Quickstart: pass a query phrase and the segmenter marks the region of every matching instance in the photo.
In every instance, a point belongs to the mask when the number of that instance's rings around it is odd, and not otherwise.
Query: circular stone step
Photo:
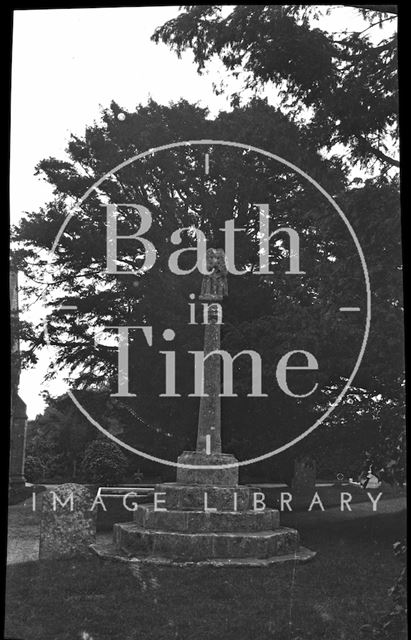
[[[231,511],[209,512],[202,510],[185,511],[181,510],[167,511],[154,511],[153,505],[139,506],[134,513],[134,522],[142,528],[158,531],[167,531],[191,533],[220,532],[246,532],[275,530],[279,527],[280,519],[278,510],[265,509],[264,511],[245,511],[235,512]]]
[[[268,558],[212,558],[203,560],[195,561],[159,556],[152,556],[134,555],[123,552],[111,543],[99,542],[90,545],[90,550],[103,560],[107,560],[125,563],[131,566],[147,565],[148,566],[163,566],[189,568],[195,569],[199,567],[211,567],[220,569],[245,568],[263,568],[290,562],[295,563],[307,562],[311,560],[316,556],[317,552],[313,551],[301,546],[294,553],[276,556]]]
[[[215,558],[265,558],[296,553],[299,548],[299,536],[297,530],[281,527],[273,531],[246,532],[192,533],[154,531],[145,529],[134,523],[115,523],[113,530],[115,544],[118,549],[131,555],[136,554],[142,556],[161,556],[194,561]]]

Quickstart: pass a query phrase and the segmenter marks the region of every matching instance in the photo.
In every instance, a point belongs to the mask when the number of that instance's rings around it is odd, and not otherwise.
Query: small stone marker
[[[316,465],[315,460],[307,456],[304,457],[295,461],[294,468],[294,474],[291,486],[293,492],[299,494],[314,494],[315,490],[316,476]]]
[[[89,545],[95,542],[96,536],[96,528],[97,508],[91,509],[96,493],[84,485],[73,483],[69,483],[58,486],[54,489],[43,494],[43,501],[41,517],[39,559],[55,559],[85,554],[89,553]]]

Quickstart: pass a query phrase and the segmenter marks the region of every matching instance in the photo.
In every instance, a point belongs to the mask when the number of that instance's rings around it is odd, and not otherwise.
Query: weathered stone
[[[283,532],[283,535],[274,536],[272,539],[272,544],[275,540],[275,553],[273,548],[272,550],[272,555],[287,555],[294,552],[298,550],[299,544],[299,534],[297,530],[289,528],[283,527],[278,530]]]
[[[237,511],[245,511],[252,508],[252,496],[253,490],[246,486],[227,487],[204,485],[182,485],[174,483],[164,483],[155,487],[155,493],[165,495],[159,496],[159,500],[165,500],[165,503],[160,505],[168,510],[204,510],[206,500],[208,508],[215,508],[219,511],[234,511],[234,494],[237,494]]]
[[[315,490],[316,476],[316,465],[315,460],[307,456],[294,462],[294,474],[291,487],[294,494],[314,494]]]
[[[89,545],[95,541],[96,535],[96,527],[97,509],[91,509],[95,495],[94,491],[80,484],[70,483],[61,485],[54,490],[43,494],[43,500],[41,517],[39,559],[56,559],[89,553]]]
[[[311,560],[315,557],[317,552],[308,549],[300,545],[298,550],[288,554],[276,556],[272,556],[268,558],[209,558],[194,561],[161,556],[143,556],[133,557],[129,554],[120,550],[116,545],[109,542],[100,542],[97,544],[92,544],[91,549],[99,558],[122,563],[126,563],[133,567],[137,562],[139,566],[155,567],[159,566],[188,568],[195,567],[231,568],[235,567],[242,568],[248,567],[259,568],[270,567],[290,562],[294,565],[297,563],[305,563]]]
[[[233,486],[238,485],[239,474],[238,465],[233,467],[212,469],[177,467],[177,482],[182,484],[189,485],[205,484],[217,486]],[[236,464],[238,462],[232,454],[214,453],[209,455],[204,452],[198,451],[194,452],[184,451],[178,458],[177,463],[187,465],[202,465],[200,466]]]
[[[10,488],[13,489],[25,485],[24,469],[26,437],[26,430],[27,420],[26,405],[17,393],[15,395],[13,405],[13,411],[11,416],[10,429],[10,452],[9,475],[9,480]]]
[[[120,523],[114,525],[114,541],[118,548],[131,555],[153,555],[170,557],[196,561],[212,558],[268,558],[278,555],[287,555],[298,551],[299,546],[298,531],[281,527],[273,531],[248,532],[190,533],[155,531],[144,529],[133,523]]]
[[[220,335],[222,318],[219,317],[219,312],[223,298],[228,293],[227,274],[224,251],[220,249],[208,248],[206,263],[209,274],[203,277],[199,300],[208,305],[207,321],[205,326],[204,339],[204,353],[206,357],[204,361],[204,390],[200,400],[197,441],[196,448],[198,452],[221,453],[221,400],[220,396],[221,376],[221,355],[211,353],[220,350]]]
[[[163,512],[154,510],[152,505],[140,506],[134,513],[134,521],[142,528],[159,531],[171,531],[192,533],[249,531],[247,532],[273,530],[279,527],[279,511],[268,509],[262,511],[250,511],[234,512],[222,511],[218,512],[190,511],[171,511]]]
[[[268,510],[257,512],[253,511],[235,512],[211,512],[207,513],[201,512],[188,512],[187,517],[187,532],[232,532],[245,531],[249,532],[273,530],[279,527],[279,512],[275,510]]]

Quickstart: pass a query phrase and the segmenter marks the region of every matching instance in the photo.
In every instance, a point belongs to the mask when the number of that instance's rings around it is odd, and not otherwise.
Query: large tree
[[[246,358],[235,362],[234,377],[238,398],[223,400],[223,436],[225,447],[243,458],[259,455],[281,445],[308,426],[332,403],[352,368],[362,337],[362,322],[347,323],[338,312],[338,302],[363,303],[364,287],[359,261],[346,228],[332,214],[328,203],[316,190],[284,166],[242,149],[212,149],[213,175],[204,178],[204,149],[194,145],[155,154],[128,166],[107,180],[79,207],[62,236],[53,261],[45,298],[49,301],[48,336],[56,351],[56,363],[72,369],[71,387],[93,389],[104,383],[114,392],[117,384],[117,348],[106,344],[95,345],[93,332],[105,325],[153,325],[154,345],[150,350],[141,335],[130,336],[130,388],[138,397],[117,399],[120,408],[135,417],[134,430],[122,436],[138,448],[161,457],[175,458],[183,449],[194,447],[198,399],[186,396],[193,391],[193,362],[187,351],[202,348],[203,326],[188,324],[189,293],[199,293],[201,279],[198,271],[183,277],[172,274],[167,265],[171,233],[179,227],[199,226],[212,246],[222,246],[224,221],[235,218],[236,227],[247,230],[237,235],[236,269],[248,268],[248,275],[229,277],[230,292],[224,310],[223,347],[233,353],[250,348],[262,354],[264,383],[270,397],[261,399],[248,398],[251,370]],[[382,438],[376,407],[401,404],[401,334],[397,332],[381,341],[395,323],[399,327],[401,288],[398,207],[395,185],[385,179],[361,188],[349,187],[344,166],[339,160],[325,161],[309,128],[292,122],[264,101],[258,100],[211,120],[204,109],[183,102],[165,107],[151,101],[119,121],[120,107],[114,103],[102,113],[102,121],[87,128],[84,138],[72,137],[68,146],[69,160],[46,159],[37,168],[55,187],[55,199],[40,211],[23,218],[15,236],[19,247],[14,258],[30,280],[27,294],[37,293],[46,269],[44,253],[49,249],[74,199],[79,199],[95,181],[119,163],[141,151],[178,140],[210,138],[246,142],[287,158],[312,175],[342,204],[363,245],[378,306],[365,359],[352,392],[329,427],[335,440],[342,424],[351,429],[349,415],[357,419],[368,410],[369,420],[375,419],[372,445]],[[106,227],[103,202],[139,203],[151,209],[154,222],[148,235],[158,250],[156,265],[141,277],[126,271],[139,264],[135,242],[125,243],[120,258],[126,272],[117,276],[106,273]],[[287,277],[288,250],[282,239],[273,249],[270,260],[274,275],[256,277],[259,240],[257,202],[269,202],[273,212],[273,227],[295,226],[301,235],[305,276]],[[321,364],[318,392],[307,402],[288,397],[275,385],[276,365],[286,351],[300,348],[313,352]],[[161,339],[163,329],[173,328],[177,336],[171,346],[177,353],[177,389],[181,398],[158,398],[164,391],[164,357],[158,352],[171,347]],[[120,232],[130,236],[136,228],[135,211],[124,209],[119,221]],[[30,342],[29,355],[45,344],[41,326]],[[77,304],[79,313],[72,317],[56,309],[61,304]],[[378,213],[388,206],[393,214],[389,225]],[[194,246],[193,234],[185,234],[182,247]],[[186,268],[194,262],[186,258]]]
[[[232,104],[238,104],[264,89],[271,90],[281,111],[297,121],[308,123],[308,137],[324,152],[341,154],[349,171],[356,162],[374,175],[374,180],[365,182],[365,188],[351,190],[345,203],[354,216],[360,215],[355,228],[362,234],[363,243],[380,261],[371,259],[373,295],[372,355],[364,364],[357,378],[358,384],[367,370],[374,381],[368,400],[353,393],[345,404],[344,412],[351,401],[353,432],[349,431],[347,416],[340,418],[349,440],[361,443],[355,432],[362,420],[371,421],[373,437],[368,439],[367,459],[374,461],[375,467],[389,469],[391,475],[404,474],[403,355],[403,338],[401,308],[401,274],[400,221],[396,168],[400,165],[397,158],[398,128],[397,45],[395,29],[397,5],[345,5],[353,10],[349,26],[337,22],[341,7],[285,5],[239,5],[227,11],[218,5],[184,7],[179,16],[156,29],[152,39],[167,44],[179,56],[185,51],[191,51],[200,74],[215,57],[221,61],[228,74],[239,81],[241,89],[234,92],[232,83],[222,82],[214,87],[216,92],[230,92]],[[303,445],[321,452],[317,457],[330,460],[336,453],[334,436],[323,430]],[[336,26],[332,32],[324,28],[324,15],[334,17]],[[345,468],[350,468],[347,455],[344,459]],[[382,342],[386,347],[376,355]],[[362,434],[369,430],[363,425]],[[388,350],[393,357],[386,358]]]

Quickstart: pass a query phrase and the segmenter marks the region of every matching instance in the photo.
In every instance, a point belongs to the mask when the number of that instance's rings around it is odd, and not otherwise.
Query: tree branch
[[[381,5],[344,5],[346,6],[355,8],[362,9],[379,12],[387,13],[391,13],[397,15],[398,15],[398,5],[383,5],[379,4]]]
[[[380,26],[382,24],[387,21],[390,21],[394,19],[394,16],[390,16],[383,19],[380,18],[378,21],[373,23],[366,28],[358,34],[359,36],[363,34],[369,30],[370,29],[376,26]]]
[[[388,156],[383,152],[379,149],[374,147],[364,136],[357,135],[357,138],[361,143],[366,150],[375,156],[381,161],[389,163],[391,166],[400,167],[400,162]]]

